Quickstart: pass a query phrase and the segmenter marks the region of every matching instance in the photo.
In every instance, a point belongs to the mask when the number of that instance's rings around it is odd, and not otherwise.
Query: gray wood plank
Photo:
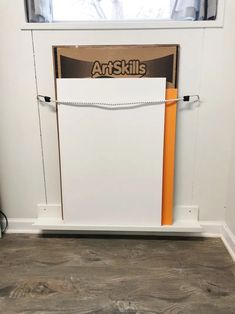
[[[6,235],[0,242],[0,313],[9,314],[17,313],[22,314],[54,314],[121,313],[155,313],[174,314],[181,313],[226,314],[235,313],[235,265],[220,239],[139,237],[71,236]]]

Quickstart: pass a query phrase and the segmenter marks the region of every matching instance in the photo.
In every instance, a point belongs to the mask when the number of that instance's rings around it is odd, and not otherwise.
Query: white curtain
[[[217,4],[218,0],[171,0],[171,4],[172,10],[171,18],[174,20],[213,20],[216,18],[217,8]],[[26,5],[28,18],[28,22],[52,22],[52,0],[26,0]],[[117,4],[119,2],[116,0],[111,0],[113,4]],[[119,9],[119,15],[121,12]]]
[[[172,14],[171,18],[174,20],[213,20],[216,18],[217,8],[217,0],[172,0]]]
[[[28,22],[35,22],[39,23],[44,22],[52,22],[52,5],[51,0],[26,0],[26,5],[28,18]]]

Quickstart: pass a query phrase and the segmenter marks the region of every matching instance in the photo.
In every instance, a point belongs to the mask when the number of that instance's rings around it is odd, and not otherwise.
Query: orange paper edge
[[[177,102],[167,103],[165,110],[165,121],[164,142],[164,146],[163,169],[163,183],[162,188],[163,186],[162,207],[162,225],[172,225],[173,221],[173,208],[174,186],[174,173],[175,151],[175,147],[176,125],[176,120]],[[178,94],[177,89],[170,89],[172,88],[166,90],[166,99],[176,99]]]

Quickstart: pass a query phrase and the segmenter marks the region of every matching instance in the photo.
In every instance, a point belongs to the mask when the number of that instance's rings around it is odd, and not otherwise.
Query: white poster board
[[[163,151],[164,131],[165,104],[137,108],[129,110],[104,110],[96,108],[69,106],[60,104],[58,108],[59,134],[60,146],[63,205],[63,214],[65,223],[74,223],[80,226],[99,226],[153,227],[161,225]],[[153,101],[165,99],[166,80],[162,78],[154,78],[132,79],[57,79],[57,98],[61,101],[122,103],[128,102]]]

